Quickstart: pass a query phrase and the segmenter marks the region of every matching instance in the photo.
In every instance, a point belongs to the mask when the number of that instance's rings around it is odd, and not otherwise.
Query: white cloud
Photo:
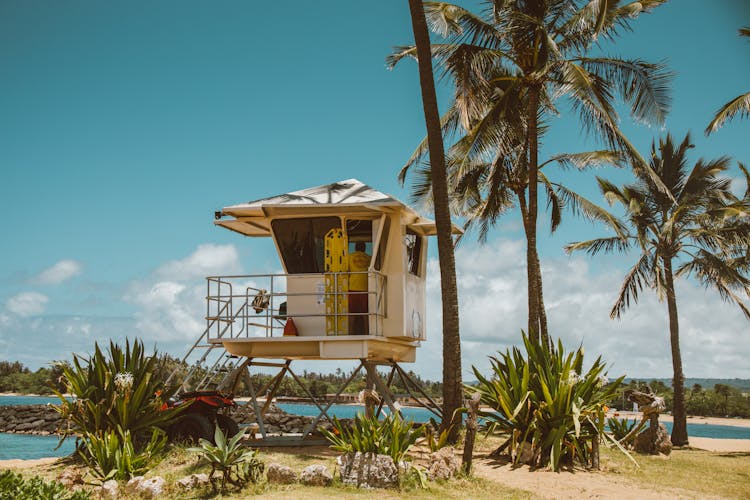
[[[155,274],[159,277],[164,279],[182,281],[197,278],[201,279],[213,275],[230,275],[239,273],[242,269],[237,251],[234,245],[202,244],[193,253],[184,259],[167,262],[158,268]]]
[[[11,312],[19,316],[31,316],[40,314],[43,312],[48,301],[48,297],[42,294],[35,292],[23,292],[9,298],[6,302],[6,308]]]
[[[205,328],[204,316],[206,308],[205,298],[206,290],[205,277],[209,276],[242,274],[242,268],[236,248],[232,245],[203,244],[199,246],[193,253],[182,259],[170,261],[162,265],[148,278],[131,283],[125,296],[126,300],[136,305],[138,309],[135,314],[135,327],[141,337],[161,341],[189,341],[197,338]]]
[[[651,290],[643,290],[638,304],[632,306],[620,320],[610,320],[609,314],[624,275],[624,270],[605,269],[594,273],[584,257],[543,260],[544,293],[550,333],[555,338],[560,337],[568,349],[583,344],[590,362],[600,355],[611,365],[610,374],[637,377],[671,377],[672,371],[666,304],[659,302]],[[520,330],[526,330],[527,300],[524,244],[518,241],[501,241],[483,246],[465,246],[455,253],[459,291],[463,368],[463,378],[473,379],[472,364],[485,371],[489,365],[486,356],[520,343]],[[686,377],[750,377],[750,367],[746,362],[750,354],[748,322],[735,306],[722,302],[718,295],[691,282],[680,280],[677,290],[683,364]],[[440,365],[429,361],[442,358],[440,305],[438,264],[434,260],[429,263],[428,294],[428,340],[419,350],[416,371],[432,379],[441,378]]]
[[[36,284],[43,285],[57,285],[74,277],[81,274],[82,270],[82,266],[79,262],[72,260],[61,260],[49,268],[41,272],[37,275],[33,277],[31,281]]]

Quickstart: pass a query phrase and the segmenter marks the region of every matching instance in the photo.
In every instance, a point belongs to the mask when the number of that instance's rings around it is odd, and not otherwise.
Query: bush
[[[615,440],[620,441],[630,432],[631,432],[637,423],[635,419],[631,421],[627,419],[609,418],[607,421],[607,426]]]
[[[414,428],[413,421],[404,421],[399,415],[387,416],[381,421],[374,417],[363,417],[357,414],[352,422],[351,426],[344,424],[335,417],[332,431],[320,428],[321,432],[331,444],[331,448],[344,453],[357,452],[382,454],[390,456],[396,464],[402,461],[405,455],[418,438],[424,434],[424,426]]]
[[[489,431],[498,431],[509,434],[508,439],[497,451],[508,448],[515,463],[524,455],[524,461],[536,466],[550,466],[557,471],[562,464],[577,462],[589,464],[591,443],[604,434],[605,402],[613,397],[624,376],[611,383],[607,383],[604,363],[598,357],[586,374],[582,373],[584,352],[582,346],[574,353],[565,353],[561,342],[549,350],[530,342],[526,335],[522,334],[526,357],[516,346],[497,357],[490,357],[493,376],[487,379],[473,366],[473,370],[479,382],[477,386],[467,386],[467,391],[479,393],[483,404],[492,408],[492,412],[479,412],[487,422]]]
[[[264,470],[264,464],[257,456],[257,450],[246,449],[240,441],[245,437],[245,431],[239,432],[228,440],[220,427],[216,425],[214,437],[215,445],[204,438],[199,440],[200,447],[192,447],[187,450],[198,453],[209,462],[212,468],[209,478],[213,478],[214,473],[218,470],[221,474],[221,490],[224,491],[228,482],[237,486],[241,486],[248,481],[255,483],[260,479]]]
[[[153,429],[150,441],[137,450],[132,441],[130,432],[119,427],[116,431],[106,431],[98,433],[86,433],[83,437],[84,448],[77,451],[97,480],[104,482],[111,479],[121,480],[144,474],[159,457],[165,448],[167,441],[166,434],[159,429]]]
[[[111,341],[107,356],[95,343],[95,354],[90,357],[74,355],[72,364],[62,363],[58,365],[62,371],[61,379],[67,393],[71,394],[74,399],[70,400],[63,396],[62,391],[54,390],[60,401],[57,410],[67,422],[67,426],[63,431],[64,437],[77,431],[99,436],[118,429],[130,432],[136,445],[148,440],[154,427],[166,428],[182,409],[162,408],[163,404],[175,392],[164,387],[162,381],[155,379],[152,374],[158,370],[156,354],[149,356],[145,355],[142,342],[136,340],[132,345],[126,340],[125,350]]]
[[[60,483],[55,481],[47,482],[36,476],[29,479],[25,479],[20,475],[8,470],[0,471],[0,500],[33,500],[44,499],[67,500],[86,500],[91,497],[86,491],[69,491],[65,486]]]

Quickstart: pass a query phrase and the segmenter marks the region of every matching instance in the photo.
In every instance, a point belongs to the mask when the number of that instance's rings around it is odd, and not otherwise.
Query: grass
[[[694,497],[715,496],[729,498],[750,498],[750,453],[715,453],[689,449],[678,449],[668,458],[636,456],[641,468],[636,468],[629,460],[618,452],[602,448],[602,471],[595,474],[598,479],[613,480],[612,496],[617,497],[618,488],[636,487],[668,495]],[[146,476],[161,475],[167,482],[168,488],[164,493],[163,498],[245,498],[254,495],[275,499],[303,497],[307,500],[330,498],[372,498],[373,492],[342,485],[335,473],[334,485],[328,488],[293,485],[270,485],[263,482],[223,496],[214,496],[210,488],[185,493],[174,484],[179,479],[193,473],[209,472],[208,465],[198,461],[196,454],[188,452],[183,448],[176,447]],[[511,488],[503,483],[502,475],[514,472],[500,472],[497,478],[458,478],[449,482],[430,482],[427,490],[420,489],[416,480],[406,480],[400,490],[381,490],[376,493],[378,500],[405,498],[459,498],[463,499],[482,498],[504,498],[515,499],[536,498],[534,492]],[[288,448],[261,449],[260,457],[267,465],[274,462],[290,466],[299,473],[310,464],[325,464],[331,472],[336,470],[336,453],[324,447]],[[54,479],[71,463],[42,466],[21,470],[25,476],[39,475],[46,479]],[[500,444],[500,439],[479,437],[474,456],[484,456]],[[560,480],[560,493],[564,493],[566,476],[585,480],[585,472],[576,470],[575,474],[542,472]],[[414,450],[414,461],[421,463],[425,453],[421,446]],[[124,499],[134,498],[123,494]]]
[[[627,458],[611,450],[602,450],[602,468],[605,473],[614,474],[631,479],[644,487],[658,491],[667,488],[685,490],[698,495],[709,495],[730,498],[750,498],[750,453],[729,453],[711,452],[693,449],[675,449],[668,458],[639,455],[635,457],[641,468],[636,468]]]

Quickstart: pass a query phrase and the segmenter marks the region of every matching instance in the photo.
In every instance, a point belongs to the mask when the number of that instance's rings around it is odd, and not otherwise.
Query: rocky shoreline
[[[36,405],[26,405],[4,406],[0,407],[0,432],[7,433],[42,435],[59,434],[59,428],[62,423],[60,416],[50,404],[44,405],[38,404]],[[265,432],[272,434],[285,433],[303,433],[315,417],[294,415],[286,412],[272,403],[263,417]],[[251,405],[245,404],[239,406],[229,414],[241,426],[256,423],[255,415]],[[330,428],[330,423],[323,419],[318,423],[322,427]]]

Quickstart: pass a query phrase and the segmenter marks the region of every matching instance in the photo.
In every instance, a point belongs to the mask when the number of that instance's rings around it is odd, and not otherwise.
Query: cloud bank
[[[633,377],[671,377],[672,371],[666,304],[658,301],[652,291],[644,289],[638,304],[632,305],[620,320],[610,320],[609,312],[617,296],[625,271],[618,269],[593,270],[586,258],[575,257],[543,260],[544,295],[551,337],[561,339],[568,349],[583,344],[590,362],[600,354],[611,367],[610,375],[626,374]],[[485,371],[489,367],[486,356],[520,343],[520,331],[526,329],[527,313],[525,247],[522,241],[498,241],[488,245],[460,248],[456,254],[459,295],[464,380],[472,380],[471,364]],[[750,326],[737,307],[722,302],[718,295],[689,281],[681,280],[676,283],[683,364],[686,377],[750,377],[750,367],[746,361],[750,355]],[[442,358],[442,340],[440,308],[439,269],[437,260],[430,260],[428,274],[428,340],[420,350],[417,361],[419,372],[433,379],[441,378],[441,367],[427,361]]]

